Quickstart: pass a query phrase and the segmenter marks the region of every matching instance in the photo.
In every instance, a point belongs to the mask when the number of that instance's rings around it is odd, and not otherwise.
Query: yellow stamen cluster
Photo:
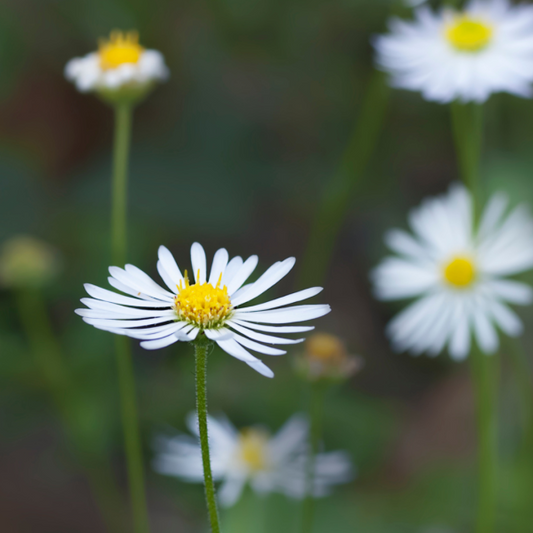
[[[336,364],[344,360],[347,356],[347,352],[343,342],[337,337],[333,335],[325,333],[315,333],[309,337],[305,344],[306,354],[309,358],[324,363]]]
[[[175,308],[178,315],[179,319],[193,324],[202,329],[214,328],[222,326],[227,319],[231,316],[233,308],[231,302],[226,286],[220,287],[222,275],[221,274],[215,287],[211,283],[195,284],[191,285],[185,271],[185,279],[177,286],[178,292],[175,298]],[[198,271],[198,279],[200,274]]]
[[[297,372],[305,379],[313,382],[321,380],[331,380],[336,381],[346,379],[358,372],[363,367],[363,362],[362,358],[349,354],[343,341],[339,337],[326,333],[318,332],[309,336],[304,345],[304,351],[296,358]]]
[[[244,428],[239,435],[239,450],[240,458],[248,467],[251,471],[260,471],[266,469],[268,465],[267,446],[269,437],[266,432],[255,428]]]
[[[139,60],[144,49],[138,42],[138,32],[132,31],[126,33],[116,30],[111,32],[109,40],[102,39],[99,43],[99,51],[100,65],[103,70],[107,70],[116,68],[123,64],[129,63],[136,64]]]
[[[467,257],[456,257],[446,264],[444,268],[444,278],[448,283],[457,288],[466,288],[474,282],[476,275],[475,265],[471,259]]]
[[[493,30],[491,26],[484,22],[475,19],[465,14],[461,14],[456,16],[446,29],[446,37],[453,47],[462,52],[478,52],[487,46],[490,42],[493,36]]]

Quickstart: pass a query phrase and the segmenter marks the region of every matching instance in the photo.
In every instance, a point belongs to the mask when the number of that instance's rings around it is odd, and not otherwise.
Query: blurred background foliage
[[[371,36],[383,30],[390,10],[399,8],[386,0],[202,0],[1,0],[0,5],[0,241],[22,233],[48,240],[63,256],[60,279],[43,291],[53,326],[77,388],[68,403],[85,446],[100,467],[108,461],[126,499],[112,335],[87,327],[75,313],[85,281],[105,286],[109,255],[109,203],[112,112],[93,97],[80,94],[62,76],[67,60],[90,52],[111,29],[138,29],[143,45],[163,51],[172,76],[136,111],[131,162],[130,215],[130,261],[155,276],[156,249],[162,242],[187,266],[190,243],[200,240],[210,254],[223,245],[233,256],[258,253],[263,267],[291,255],[301,258],[320,194],[335,170],[361,108],[361,98],[372,70]],[[395,91],[392,98],[380,142],[359,187],[337,243],[322,297],[334,309],[317,327],[343,337],[352,351],[365,357],[365,369],[346,385],[333,390],[326,401],[325,448],[349,450],[357,466],[358,478],[318,504],[316,531],[382,533],[446,533],[471,531],[475,499],[474,416],[467,367],[451,363],[448,357],[418,358],[390,353],[383,327],[398,307],[374,302],[368,280],[369,269],[386,253],[381,236],[390,225],[405,226],[407,210],[426,196],[443,191],[457,176],[447,108],[423,101],[417,94]],[[76,533],[105,531],[77,453],[70,445],[34,360],[17,309],[16,294],[0,291],[0,531],[7,533]],[[307,388],[294,377],[291,355],[267,361],[277,374],[274,383],[218,350],[210,358],[210,407],[212,413],[225,412],[237,426],[264,423],[276,430],[293,412],[306,409]],[[194,407],[193,358],[188,346],[175,346],[155,352],[144,352],[135,345],[135,360],[146,466],[150,463],[155,432],[184,430],[184,416]],[[487,104],[484,164],[485,191],[504,189],[514,201],[532,201],[533,107],[530,102],[499,94]],[[149,504],[154,533],[206,531],[202,488],[157,475],[147,468]],[[520,407],[504,349],[502,380],[502,504],[498,514],[501,532],[524,532],[516,518],[517,469],[513,456],[519,445]],[[277,495],[258,502],[248,494],[235,508],[225,512],[226,532],[295,532],[300,506]],[[280,295],[292,289],[294,275],[270,292]],[[527,309],[523,314],[528,327],[533,317]],[[523,341],[528,348],[533,340],[529,333]]]

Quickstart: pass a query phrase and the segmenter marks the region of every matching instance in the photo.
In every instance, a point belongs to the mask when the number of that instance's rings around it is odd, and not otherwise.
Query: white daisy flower
[[[436,356],[447,344],[450,355],[457,360],[463,359],[469,354],[472,333],[483,353],[494,353],[498,347],[499,342],[496,328],[513,337],[522,333],[522,322],[509,307],[509,303],[523,305],[531,304],[533,292],[529,285],[506,278],[533,267],[533,220],[526,206],[519,206],[506,215],[507,199],[501,192],[494,195],[483,212],[477,229],[473,228],[472,203],[470,193],[462,186],[454,185],[446,195],[424,201],[421,206],[411,211],[409,220],[414,236],[402,230],[394,229],[386,234],[386,244],[400,256],[386,258],[373,272],[376,297],[385,300],[412,298],[417,299],[391,321],[387,329],[394,348],[400,351],[408,350],[414,354],[425,352]]]
[[[435,13],[425,6],[415,10],[415,21],[392,20],[390,26],[391,34],[378,37],[375,41],[378,66],[392,76],[391,84],[397,87],[420,92],[428,100],[447,103],[457,99],[463,102],[484,102],[493,92],[508,92],[519,96],[530,97],[533,78],[533,5],[512,5],[506,0],[471,0],[460,13],[447,8]]]
[[[309,426],[307,420],[299,415],[294,415],[273,437],[262,427],[245,428],[239,431],[225,418],[208,417],[209,436],[213,477],[222,484],[218,494],[221,505],[228,507],[236,503],[247,482],[253,490],[262,495],[273,492],[279,492],[295,499],[303,499],[306,495],[306,482],[308,438]],[[179,477],[189,482],[203,482],[203,472],[196,417],[194,413],[188,417],[188,425],[195,438],[184,435],[169,437],[159,436],[156,440],[157,455],[154,461],[154,469],[160,473]],[[338,451],[318,454],[315,459],[314,497],[326,496],[334,485],[350,481],[353,476],[351,461],[345,452]]]
[[[258,297],[287,275],[296,262],[291,258],[274,263],[257,281],[244,285],[259,263],[255,254],[245,261],[240,257],[229,258],[226,249],[217,250],[208,277],[206,255],[200,244],[194,243],[191,248],[191,260],[195,283],[191,285],[186,270],[184,277],[169,250],[162,245],[159,249],[158,271],[169,290],[164,289],[138,268],[128,264],[124,269],[113,266],[109,268],[109,283],[116,289],[131,296],[126,296],[88,284],[84,286],[91,297],[80,300],[89,308],[75,310],[88,323],[101,329],[143,340],[140,345],[147,349],[159,349],[179,341],[193,341],[200,333],[217,343],[224,351],[241,360],[265,376],[273,378],[273,372],[246,349],[269,355],[281,355],[287,352],[266,344],[292,344],[301,342],[305,339],[289,339],[269,334],[300,333],[315,329],[310,326],[283,326],[279,325],[311,320],[329,313],[330,305],[312,305],[286,306],[315,296],[323,289],[319,287],[309,288],[268,302],[242,308],[242,305]]]
[[[134,32],[123,33],[119,31],[112,31],[109,40],[102,40],[99,44],[99,50],[83,57],[70,60],[65,67],[65,75],[68,80],[73,81],[80,92],[99,91],[115,91],[125,88],[136,89],[150,87],[154,82],[167,80],[169,73],[161,53],[157,51],[144,49],[138,42],[138,34]]]

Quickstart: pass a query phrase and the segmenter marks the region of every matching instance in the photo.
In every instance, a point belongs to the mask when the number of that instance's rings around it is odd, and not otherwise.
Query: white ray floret
[[[395,349],[416,354],[424,352],[435,356],[447,346],[450,354],[456,360],[464,359],[470,351],[472,334],[483,352],[490,354],[497,350],[499,343],[497,329],[511,336],[520,336],[523,324],[508,304],[528,305],[533,301],[533,290],[528,284],[507,278],[533,267],[533,219],[524,205],[518,207],[506,214],[507,200],[501,192],[494,195],[483,212],[478,227],[474,230],[471,195],[462,185],[453,185],[445,195],[424,201],[421,206],[412,211],[409,218],[412,234],[396,229],[389,231],[385,242],[397,255],[386,258],[372,273],[376,296],[381,300],[416,299],[391,321],[387,329]]]
[[[99,91],[115,91],[127,86],[132,89],[145,87],[168,78],[169,72],[161,53],[155,50],[146,49],[139,45],[137,32],[124,33],[117,31],[113,31],[108,41],[102,40],[98,51],[89,54],[83,57],[70,60],[65,67],[65,75],[68,80],[73,82],[80,92]]]
[[[299,323],[321,317],[330,311],[329,305],[292,305],[317,295],[322,289],[318,287],[307,289],[260,304],[241,307],[265,292],[287,275],[294,265],[295,259],[291,258],[275,263],[254,282],[246,284],[258,263],[257,255],[244,261],[239,256],[230,260],[226,249],[216,251],[209,274],[205,252],[200,244],[194,243],[191,248],[191,262],[195,284],[190,284],[187,272],[182,273],[170,251],[162,245],[159,249],[157,269],[168,290],[163,288],[134,265],[126,265],[124,269],[113,266],[109,268],[109,283],[124,295],[89,284],[84,285],[90,297],[81,299],[86,308],[76,310],[83,320],[97,328],[141,340],[141,346],[147,349],[158,349],[180,341],[194,341],[199,334],[204,335],[232,356],[243,361],[265,376],[273,377],[272,371],[247,350],[269,355],[283,355],[285,351],[268,345],[284,345],[302,342],[304,338],[292,339],[278,336],[287,333],[300,333],[312,330],[312,326],[288,326],[283,324]]]
[[[262,427],[250,427],[239,431],[224,417],[220,418],[208,417],[208,427],[213,478],[221,483],[219,494],[220,503],[227,508],[237,502],[246,483],[258,494],[279,492],[297,500],[306,497],[306,482],[308,439],[309,426],[306,418],[295,414],[273,437]],[[158,436],[155,441],[156,455],[153,465],[155,470],[163,474],[175,476],[190,482],[203,483],[203,472],[196,416],[192,413],[188,418],[189,429],[195,436],[180,435],[172,437]],[[345,452],[338,451],[318,454],[315,459],[315,474],[313,494],[316,498],[328,495],[334,485],[348,482],[353,478],[354,472],[350,459]]]
[[[425,99],[445,103],[455,100],[483,102],[494,92],[506,92],[530,98],[533,79],[533,6],[529,4],[512,5],[508,0],[471,0],[461,12],[446,7],[436,13],[426,6],[416,9],[413,22],[393,18],[390,24],[390,33],[376,38],[374,43],[377,53],[377,64],[383,70],[391,74],[391,84],[397,87],[421,92]]]

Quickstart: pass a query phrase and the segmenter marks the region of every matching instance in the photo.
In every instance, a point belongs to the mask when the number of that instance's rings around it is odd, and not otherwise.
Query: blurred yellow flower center
[[[138,44],[138,32],[132,31],[125,33],[118,31],[111,32],[109,40],[101,40],[99,44],[99,51],[100,65],[103,70],[113,69],[118,67],[123,64],[130,63],[136,64],[139,60],[144,48]]]
[[[239,450],[240,458],[250,470],[255,471],[264,470],[267,466],[267,452],[268,434],[264,431],[253,428],[246,428],[241,431],[239,435],[239,440],[240,448]]]
[[[177,287],[178,293],[175,298],[175,308],[178,315],[179,319],[193,324],[203,329],[222,326],[225,321],[230,317],[233,309],[226,285],[220,288],[222,273],[215,287],[210,283],[197,284],[190,285],[186,270],[185,277]],[[200,272],[197,273],[199,279]]]
[[[486,47],[490,42],[493,35],[493,31],[492,27],[485,23],[475,19],[465,14],[455,16],[453,22],[446,28],[446,36],[449,41],[457,50],[467,52],[476,52]]]
[[[315,333],[309,337],[305,345],[306,353],[309,358],[325,363],[336,363],[342,360],[346,357],[346,350],[344,345],[340,339],[336,336],[324,333]]]
[[[475,267],[471,259],[464,257],[456,257],[445,266],[444,273],[445,280],[452,285],[459,288],[464,288],[470,285],[474,281],[476,274]]]

